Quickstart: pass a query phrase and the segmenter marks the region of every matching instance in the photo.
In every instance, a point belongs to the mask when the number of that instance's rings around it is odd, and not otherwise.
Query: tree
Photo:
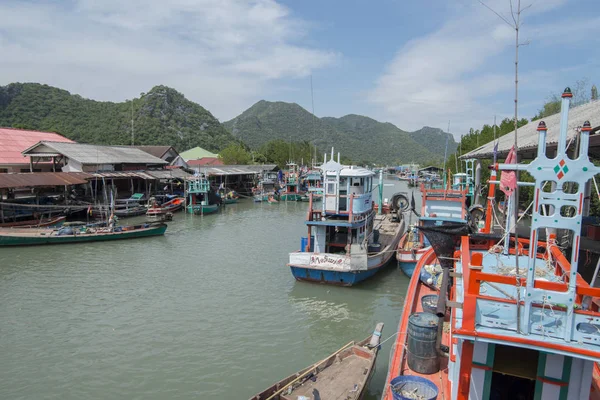
[[[596,86],[594,85],[592,85],[591,90],[591,100],[597,100],[598,98],[598,91]]]
[[[224,149],[219,153],[219,158],[227,165],[241,165],[250,164],[252,160],[252,156],[244,147],[241,143],[232,143]]]

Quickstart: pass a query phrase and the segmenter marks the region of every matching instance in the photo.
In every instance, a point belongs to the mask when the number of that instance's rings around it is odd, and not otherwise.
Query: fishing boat
[[[10,227],[21,228],[50,227],[59,226],[63,224],[66,219],[66,216],[57,216],[59,217],[42,218],[44,217],[34,219],[11,222],[0,223],[0,228],[8,228]]]
[[[333,152],[330,160],[325,159],[322,168],[325,188],[324,201],[315,207],[311,196],[305,222],[308,228],[308,236],[301,239],[300,251],[290,253],[288,265],[293,275],[297,280],[351,286],[364,280],[373,275],[383,268],[393,255],[404,229],[404,220],[399,210],[393,210],[385,215],[381,209],[376,213],[372,199],[373,179],[374,172],[361,167],[343,165],[333,159]],[[382,194],[382,183],[380,178],[380,203]]]
[[[407,231],[400,240],[396,254],[398,266],[406,276],[411,277],[416,265],[422,256],[428,251],[430,244],[426,237],[420,232],[419,227],[424,226],[428,226],[441,225],[451,223],[466,223],[467,214],[466,206],[467,194],[467,190],[443,189],[431,189],[422,183],[421,188],[422,200],[421,213],[417,214],[418,218],[417,224],[411,225]],[[414,209],[414,198],[413,200],[413,211]]]
[[[250,400],[266,400],[333,399],[356,400],[361,398],[375,369],[375,363],[380,344],[380,339],[384,323],[378,323],[372,335],[359,342],[350,342],[326,358],[276,383],[260,393],[250,398]]]
[[[322,182],[322,175],[319,170],[311,169],[306,174],[301,177],[302,186],[305,193],[301,198],[301,201],[305,202],[309,202],[309,194],[312,193],[314,194],[313,199],[314,202],[322,200],[323,191]]]
[[[303,194],[300,189],[299,170],[298,165],[290,161],[287,165],[287,169],[284,175],[284,186],[281,192],[279,200],[284,201],[301,201]]]
[[[229,192],[221,197],[223,204],[234,204],[238,202],[239,201],[239,197],[236,192],[232,191],[229,191]]]
[[[187,181],[186,193],[188,197],[187,208],[187,212],[189,213],[202,215],[212,213],[218,211],[220,198],[218,196],[211,188],[209,180],[204,175],[197,173],[195,176]]]
[[[256,187],[252,189],[255,202],[259,202],[268,201],[269,196],[272,195],[277,198],[276,192],[278,192],[278,173],[274,171],[264,171],[263,174]]]
[[[384,390],[384,399],[415,398],[404,395],[449,399],[599,399],[600,393],[600,289],[590,286],[578,273],[581,227],[586,183],[600,172],[600,168],[590,162],[588,154],[591,125],[586,121],[579,134],[579,148],[571,158],[567,152],[568,109],[571,92],[567,88],[562,96],[557,156],[551,159],[546,156],[547,127],[544,122],[539,122],[537,156],[530,164],[503,163],[491,166],[498,171],[526,171],[535,179],[533,207],[529,238],[514,238],[506,228],[504,232],[493,232],[487,214],[485,228],[480,232],[470,224],[420,228],[431,240],[432,248],[418,263],[409,286]],[[567,229],[572,235],[572,250],[567,256],[557,244],[557,229]],[[544,191],[544,184],[549,181],[566,190]],[[495,181],[491,179],[488,212],[493,205]],[[512,186],[504,185],[503,191],[524,183],[505,175]],[[432,311],[427,300],[438,298]],[[441,268],[430,268],[437,258]]]
[[[158,223],[153,224],[144,224],[132,226],[118,226],[113,228],[107,227],[94,227],[83,225],[79,227],[75,226],[63,227],[58,229],[40,228],[0,228],[0,246],[15,246],[36,245],[59,244],[89,242],[127,239],[147,237],[152,236],[163,235],[167,228],[166,224]]]
[[[185,198],[181,197],[176,197],[159,205],[157,201],[150,199],[149,201],[150,205],[147,209],[146,215],[154,217],[162,216],[168,213],[171,213],[179,210],[183,208],[185,204]]]

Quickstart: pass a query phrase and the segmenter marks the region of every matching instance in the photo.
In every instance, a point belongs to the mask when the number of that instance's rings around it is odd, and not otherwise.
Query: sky
[[[37,82],[59,87],[90,99],[122,102],[161,84],[173,87],[212,112],[221,122],[233,118],[260,100],[296,102],[319,117],[358,114],[394,124],[410,132],[426,125],[450,130],[457,138],[474,128],[514,115],[515,33],[508,0],[478,0],[154,0],[0,0],[0,85],[16,82]],[[522,0],[519,57],[519,117],[532,118],[549,96],[582,79],[600,86],[600,0]]]

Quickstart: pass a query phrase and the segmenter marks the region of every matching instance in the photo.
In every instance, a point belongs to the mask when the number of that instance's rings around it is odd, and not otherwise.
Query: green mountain
[[[338,118],[327,117],[317,118],[296,103],[270,102],[261,100],[235,118],[223,124],[236,137],[252,148],[257,149],[269,141],[277,139],[288,141],[307,141],[316,145],[319,150],[324,151],[333,147],[343,155],[355,162],[368,162],[386,164],[417,162],[424,162],[443,158],[447,134],[438,129],[425,127],[419,131],[408,133],[389,123],[383,123],[367,117],[353,114]],[[448,155],[456,149],[457,145],[451,134],[449,135]]]
[[[49,86],[35,83],[14,83],[6,86],[0,86],[0,126],[57,132],[76,141],[86,143],[120,145],[131,144],[132,116],[136,145],[172,145],[181,151],[196,146],[200,146],[211,151],[219,151],[235,140],[211,113],[199,105],[186,99],[181,93],[165,86],[157,86],[148,92],[130,101],[119,103],[94,101],[71,94],[67,91]]]

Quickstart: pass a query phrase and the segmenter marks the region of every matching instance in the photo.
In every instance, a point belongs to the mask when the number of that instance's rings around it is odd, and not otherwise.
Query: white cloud
[[[452,13],[446,22],[439,30],[406,43],[399,51],[376,82],[369,94],[369,100],[383,108],[383,118],[390,120],[404,129],[417,129],[425,124],[443,127],[451,120],[454,134],[465,133],[471,127],[477,127],[491,122],[491,117],[500,110],[492,103],[499,93],[513,91],[514,77],[509,69],[505,75],[486,71],[494,58],[514,45],[514,30],[485,7],[475,1],[469,6],[460,6],[460,14]],[[536,1],[523,15],[524,19],[562,6],[566,0]],[[487,4],[512,22],[506,0],[488,0]],[[546,31],[526,25],[522,28],[525,33],[540,37],[544,36]],[[540,73],[522,73],[522,79],[530,82],[542,78]],[[501,110],[511,110],[508,105]]]
[[[307,23],[291,16],[290,10],[273,0],[126,0],[77,0],[63,3],[35,4],[9,0],[0,3],[0,85],[21,80],[48,83],[94,99],[120,101],[136,96],[158,84],[173,86],[191,99],[200,102],[222,120],[238,115],[261,91],[268,90],[276,79],[305,77],[315,69],[330,65],[339,57],[336,53],[309,47],[301,44],[308,31]]]

